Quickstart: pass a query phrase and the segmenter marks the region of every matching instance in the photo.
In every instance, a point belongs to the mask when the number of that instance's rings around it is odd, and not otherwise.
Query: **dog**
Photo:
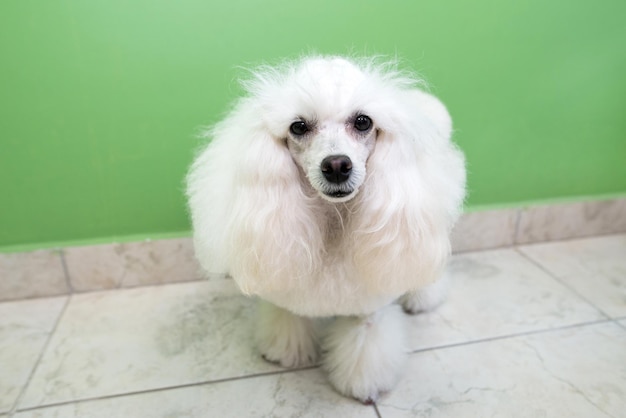
[[[244,294],[257,296],[260,300],[256,340],[263,358],[289,368],[321,362],[331,384],[343,394],[369,404],[393,388],[401,376],[408,354],[404,314],[434,309],[445,297],[445,282],[439,281],[450,251],[449,232],[459,216],[465,196],[465,165],[463,153],[451,142],[452,124],[447,110],[439,100],[419,88],[423,82],[390,63],[374,58],[349,58],[334,56],[312,56],[274,66],[260,66],[243,85],[247,94],[238,100],[228,115],[207,133],[210,143],[194,160],[187,177],[187,190],[196,255],[205,272],[230,274]]]

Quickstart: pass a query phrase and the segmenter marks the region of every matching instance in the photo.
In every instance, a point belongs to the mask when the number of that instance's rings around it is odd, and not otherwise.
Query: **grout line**
[[[59,293],[55,294],[37,295],[32,295],[24,297],[21,297],[13,299],[4,299],[0,300],[0,304],[7,303],[12,303],[26,301],[57,298],[68,297],[72,295],[71,293]]]
[[[409,355],[438,350],[443,349],[454,348],[462,346],[473,345],[488,342],[517,338],[521,337],[561,331],[565,330],[597,325],[614,322],[614,320],[610,318],[598,320],[550,328],[535,330],[484,338],[468,341],[424,348],[413,350],[409,352]]]
[[[65,250],[63,249],[59,249],[60,256],[65,277],[66,281],[66,285],[68,290],[68,294],[73,294],[75,291],[73,287],[67,263],[65,256]]]
[[[529,247],[537,245],[545,245],[565,243],[576,241],[591,240],[598,238],[598,239],[614,237],[625,236],[626,232],[609,232],[605,233],[600,233],[591,235],[579,236],[549,240],[533,241],[525,243],[516,243],[509,245],[500,245],[492,247],[488,247],[473,249],[468,249],[457,251],[452,251],[451,256],[458,255],[471,254],[502,250],[518,249],[520,247]]]
[[[206,282],[211,282],[204,280],[191,280],[187,281],[165,282],[161,283],[139,284],[126,287],[116,287],[99,289],[95,289],[81,290],[75,291],[74,295],[86,295],[104,293],[110,293],[123,292],[129,290],[145,289],[147,290],[151,288],[159,288],[167,286],[172,286],[195,283]]]
[[[529,209],[525,208],[518,208],[516,212],[516,217],[514,229],[513,234],[513,241],[512,239],[513,246],[517,245],[520,235],[520,230],[519,230],[523,213]]]
[[[68,297],[74,295],[82,295],[111,292],[117,292],[127,290],[150,288],[154,288],[164,286],[170,286],[184,284],[203,282],[210,282],[209,280],[197,279],[191,279],[191,280],[167,282],[160,283],[140,284],[121,288],[119,287],[97,289],[81,290],[76,290],[71,293],[61,294],[46,296],[35,296],[17,299],[1,300],[0,303],[21,301],[59,297]]]
[[[598,238],[598,239],[605,238],[622,236],[626,235],[626,231],[611,231],[605,232],[593,233],[589,235],[585,235],[565,237],[556,239],[552,239],[538,240],[522,243],[518,243],[513,246],[515,247],[527,247],[537,245],[545,245],[565,243],[575,241],[592,240]]]
[[[142,288],[163,286],[170,285],[182,284],[202,282],[209,282],[214,281],[221,280],[223,279],[197,279],[191,278],[193,279],[188,279],[158,283],[138,284],[129,285],[110,289],[101,289],[104,290],[121,290]],[[92,291],[86,291],[80,293],[96,292],[99,290],[94,290]]]
[[[255,378],[286,374],[316,369],[321,366],[318,365],[304,367],[257,373],[243,376],[237,376],[205,381],[196,382],[178,385],[139,390],[122,393],[63,401],[50,403],[27,408],[17,409],[13,412],[22,412],[31,411],[54,407],[103,400],[115,399],[124,397],[163,392],[165,391],[217,384]]]
[[[374,403],[373,406],[375,412],[377,416],[377,418],[382,418],[382,416],[380,412],[376,403]]]
[[[549,269],[519,248],[515,247],[514,249],[518,254],[541,270],[554,280],[563,286],[582,300],[595,309],[601,314],[610,320],[612,316],[608,314],[603,310],[583,295],[576,289],[560,278]]]
[[[507,250],[514,248],[514,245],[497,245],[499,246],[492,247],[488,247],[476,249],[463,250],[459,251],[454,251],[450,254],[452,257],[458,255],[474,254],[494,251]]]
[[[60,312],[55,323],[50,332],[30,372],[26,381],[22,387],[21,390],[15,400],[12,407],[9,411],[9,415],[12,416],[18,411],[18,407],[31,383],[33,377],[40,364],[42,359],[48,348],[53,337],[54,336],[59,325],[66,312],[72,296],[67,294],[65,303]]]

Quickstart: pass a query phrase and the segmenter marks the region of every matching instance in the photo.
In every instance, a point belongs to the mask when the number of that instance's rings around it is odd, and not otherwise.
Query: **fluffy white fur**
[[[328,373],[329,379],[340,392],[349,395],[367,403],[376,401],[379,395],[392,389],[401,375],[406,361],[407,351],[405,322],[398,305],[389,305],[368,316],[354,317],[339,317],[331,324],[323,342],[323,348],[326,353],[323,366]]]
[[[450,140],[451,121],[446,109],[437,99],[417,88],[419,81],[398,72],[393,65],[334,57],[313,57],[275,67],[262,67],[245,84],[249,95],[239,100],[228,116],[208,133],[212,141],[194,162],[188,177],[188,192],[197,258],[208,273],[230,273],[245,294],[256,295],[266,301],[261,309],[257,344],[267,359],[289,367],[313,362],[317,357],[320,339],[330,380],[340,392],[364,400],[375,400],[379,393],[392,388],[402,367],[404,333],[397,309],[389,306],[399,297],[409,313],[431,308],[442,300],[441,289],[423,290],[439,278],[449,252],[449,232],[458,215],[464,197],[465,175],[463,156]],[[340,183],[327,180],[322,168],[324,159],[333,155],[349,159],[351,167],[347,180]],[[324,337],[308,317],[336,317]],[[365,129],[355,121],[363,115],[371,120],[371,126]],[[301,135],[290,127],[295,123],[304,123],[307,131]]]

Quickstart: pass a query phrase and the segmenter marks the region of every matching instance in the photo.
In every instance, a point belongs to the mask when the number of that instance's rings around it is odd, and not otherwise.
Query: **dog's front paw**
[[[432,311],[445,301],[448,291],[448,280],[443,276],[441,279],[418,290],[407,293],[400,298],[399,302],[406,313],[413,314]]]
[[[392,389],[400,378],[406,359],[406,333],[404,319],[398,307],[394,304],[368,317],[359,318],[353,317],[338,318],[331,326],[323,344],[325,355],[323,366],[328,373],[329,380],[339,392],[367,404],[375,403],[382,394]]]
[[[304,366],[314,364],[317,360],[319,353],[317,339],[317,329],[313,320],[297,316],[288,311],[267,303],[263,302],[260,307],[259,313],[260,319],[256,333],[257,344],[263,358],[267,361],[286,367]]]
[[[316,363],[319,354],[315,344],[298,337],[282,335],[275,335],[262,342],[259,340],[259,348],[262,358],[268,362],[288,368],[302,366],[312,365]]]

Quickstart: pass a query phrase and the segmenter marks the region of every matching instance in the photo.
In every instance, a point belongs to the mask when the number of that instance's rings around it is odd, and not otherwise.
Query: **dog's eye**
[[[360,115],[358,116],[357,116],[354,122],[354,126],[358,131],[362,131],[362,132],[366,131],[370,129],[372,125],[372,121],[368,116],[364,115]]]
[[[291,124],[289,129],[291,133],[297,136],[299,136],[303,135],[310,130],[306,122],[302,121],[297,121]]]

